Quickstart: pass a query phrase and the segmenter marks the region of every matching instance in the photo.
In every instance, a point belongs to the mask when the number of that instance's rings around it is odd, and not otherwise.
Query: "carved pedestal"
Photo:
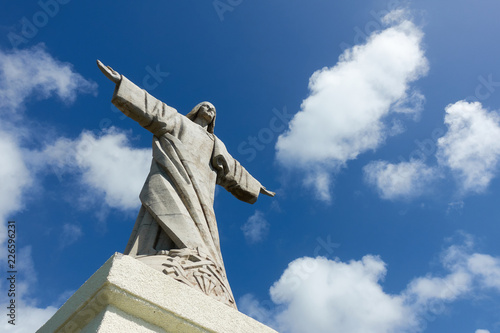
[[[146,256],[138,256],[136,259],[159,271],[160,271],[176,280],[196,289],[221,302],[236,309],[236,305],[224,271],[223,267],[218,266],[212,258],[198,249],[193,249],[185,248],[183,249],[174,249],[161,254]]]
[[[162,332],[189,333],[194,332],[261,333],[273,333],[277,332],[230,307],[179,281],[131,257],[116,253],[53,315],[53,317],[36,332],[42,333],[63,332],[80,332],[84,333],[97,332],[143,333]],[[192,258],[182,263],[185,253],[178,255],[181,265],[191,262],[198,263],[198,268],[193,271],[192,277],[185,276],[188,282],[195,280],[209,287],[205,290],[211,290],[210,283],[214,273],[207,268],[211,264]],[[177,264],[169,265],[163,267],[175,276]],[[200,270],[206,270],[207,278],[194,273]]]

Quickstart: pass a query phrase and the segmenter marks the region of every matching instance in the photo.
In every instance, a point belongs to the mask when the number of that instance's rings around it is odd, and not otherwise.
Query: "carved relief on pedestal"
[[[199,289],[207,295],[217,299],[222,302],[232,307],[236,308],[235,302],[222,267],[218,267],[217,265],[209,256],[198,249],[193,249],[186,248],[182,249],[176,249],[168,251],[166,260],[162,265],[164,266],[163,273],[175,279],[192,287]]]

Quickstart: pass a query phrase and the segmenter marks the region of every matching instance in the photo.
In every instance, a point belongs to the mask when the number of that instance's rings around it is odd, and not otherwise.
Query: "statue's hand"
[[[110,67],[111,66],[105,66],[101,61],[97,60],[97,64],[98,68],[102,71],[105,76],[116,84],[118,84],[121,80],[121,75]]]
[[[267,195],[271,197],[274,197],[275,196],[275,192],[274,192],[267,190],[263,185],[260,190],[260,193]]]

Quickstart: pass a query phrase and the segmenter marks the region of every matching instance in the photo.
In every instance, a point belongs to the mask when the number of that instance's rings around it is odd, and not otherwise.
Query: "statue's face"
[[[207,102],[201,105],[198,111],[197,117],[199,117],[204,120],[205,120],[208,125],[215,117],[215,107],[211,104]]]

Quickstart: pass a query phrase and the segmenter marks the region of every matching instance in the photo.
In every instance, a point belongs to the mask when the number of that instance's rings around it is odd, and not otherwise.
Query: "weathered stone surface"
[[[75,332],[88,333],[93,332],[106,333],[110,332],[131,333],[169,332],[182,333],[206,332],[227,333],[273,333],[277,332],[264,325],[184,284],[177,281],[131,257],[116,253],[81,287],[72,296],[37,333],[66,333]]]
[[[140,195],[142,205],[125,252],[158,269],[159,262],[168,266],[162,269],[165,273],[231,306],[236,307],[227,279],[221,254],[217,224],[213,208],[215,187],[218,183],[240,200],[254,204],[260,192],[274,197],[274,193],[267,190],[230,155],[222,142],[214,134],[216,111],[214,106],[208,102],[202,102],[185,116],[138,87],[126,78],[98,61],[99,68],[116,86],[112,101],[123,113],[136,121],[153,134],[153,160],[149,174]],[[182,250],[186,253],[199,253],[195,255],[180,256],[175,250]],[[147,258],[158,254],[159,258]],[[200,266],[200,261],[207,262]]]

